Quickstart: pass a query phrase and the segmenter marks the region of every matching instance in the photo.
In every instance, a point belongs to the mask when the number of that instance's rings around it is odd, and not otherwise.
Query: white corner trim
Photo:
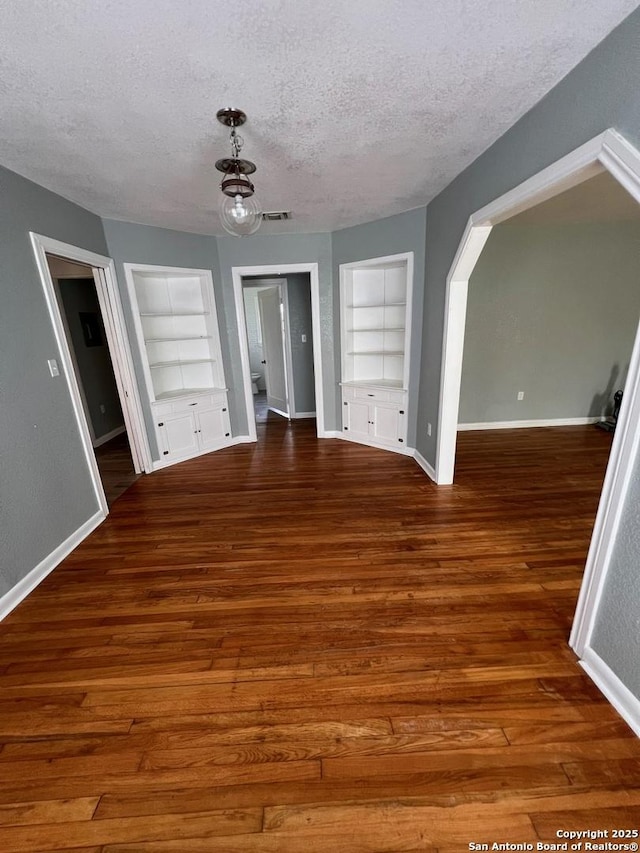
[[[41,583],[43,579],[55,569],[65,557],[73,551],[107,516],[101,509],[85,522],[52,552],[46,557],[6,593],[0,599],[0,620],[4,619],[33,589]]]
[[[416,462],[433,482],[437,483],[436,473],[435,469],[431,465],[422,455],[419,451],[414,449],[412,453],[413,458]]]
[[[94,449],[106,443],[112,439],[126,432],[126,427],[123,425],[93,440],[93,445]]]
[[[583,658],[578,662],[603,694],[633,730],[636,735],[640,736],[640,701],[624,684],[608,665],[591,647],[586,647]]]
[[[458,431],[492,430],[549,427],[574,426],[593,424],[599,422],[603,419],[599,417],[580,417],[578,418],[563,418],[531,420],[504,421],[471,423],[462,423],[458,424]]]

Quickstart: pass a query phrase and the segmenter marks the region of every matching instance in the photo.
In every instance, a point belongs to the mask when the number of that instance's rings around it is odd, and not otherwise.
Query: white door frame
[[[325,433],[324,418],[323,387],[323,378],[320,342],[321,338],[319,279],[319,268],[317,263],[285,264],[238,267],[232,267],[232,272],[238,333],[240,348],[245,401],[248,421],[248,436],[250,441],[257,441],[254,404],[251,383],[251,374],[246,323],[244,308],[242,278],[249,276],[258,276],[266,278],[297,273],[310,273],[312,313],[312,337],[315,384],[316,422],[318,437],[334,437]]]
[[[282,341],[287,407],[287,411],[283,411],[270,407],[275,412],[290,419],[297,417],[295,405],[295,397],[293,383],[293,367],[290,322],[287,279],[273,279],[271,284],[262,284],[255,282],[243,283],[243,290],[250,289],[255,285],[255,289],[261,290],[271,287],[278,289],[283,308],[283,315],[284,327],[282,331]],[[263,336],[263,350],[264,348],[264,334]]]
[[[436,461],[436,483],[449,484],[453,482],[468,281],[493,226],[606,170],[640,203],[640,152],[615,130],[609,129],[472,215],[469,220],[447,278],[447,285]],[[570,640],[571,645],[581,658],[588,651],[595,620],[630,479],[631,468],[640,440],[640,339],[640,327],[637,331],[620,411],[595,522]]]
[[[30,237],[55,337],[59,350],[63,374],[66,379],[92,482],[100,507],[106,516],[108,507],[92,443],[90,430],[86,417],[53,281],[45,255],[51,254],[92,267],[93,274],[120,401],[131,450],[133,464],[136,473],[152,471],[152,465],[138,389],[135,380],[131,355],[117,283],[113,259],[30,231]]]

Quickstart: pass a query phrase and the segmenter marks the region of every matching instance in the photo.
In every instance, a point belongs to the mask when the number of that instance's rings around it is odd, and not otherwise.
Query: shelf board
[[[373,308],[378,308],[397,307],[406,306],[406,301],[400,301],[396,302],[391,302],[377,303],[357,305],[347,305],[346,307],[350,309]]]
[[[152,369],[157,368],[162,368],[188,365],[193,364],[210,363],[214,363],[217,359],[205,358],[201,359],[190,359],[180,360],[161,362],[149,363],[149,367]]]
[[[145,338],[145,343],[166,342],[194,341],[211,339],[212,335],[192,336],[184,335],[186,336],[170,337],[165,337]]]
[[[402,380],[394,380],[379,378],[377,379],[355,380],[343,381],[339,384],[342,386],[355,387],[373,387],[385,389],[405,390]]]
[[[211,312],[199,311],[201,312],[196,311],[192,312],[140,312],[140,317],[182,317],[207,316]]]
[[[171,399],[199,394],[208,393],[225,392],[227,388],[222,388],[210,386],[211,387],[189,388],[178,389],[171,391],[167,391],[155,396],[155,402]]]
[[[403,357],[405,355],[404,351],[377,350],[378,351],[352,351],[347,353],[347,355],[352,356],[380,356]]]
[[[347,329],[348,332],[360,333],[363,332],[404,332],[406,327],[380,327],[362,328],[354,329],[356,328]]]

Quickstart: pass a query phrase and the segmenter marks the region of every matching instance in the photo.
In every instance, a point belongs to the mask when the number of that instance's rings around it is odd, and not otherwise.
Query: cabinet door
[[[196,421],[198,432],[199,443],[202,450],[213,449],[225,443],[230,436],[230,429],[228,413],[226,406],[221,406],[205,411],[201,411],[196,414]]]
[[[374,403],[371,406],[371,437],[377,443],[396,447],[404,445],[405,441],[404,429],[405,421],[404,414],[400,414],[402,410],[398,405]]]
[[[178,458],[189,456],[197,452],[198,448],[198,436],[196,429],[195,416],[190,412],[185,414],[166,416],[157,422],[157,433],[159,441],[161,454],[164,459],[173,457]]]
[[[370,434],[371,406],[368,402],[348,401],[343,407],[343,424],[345,435],[348,437],[367,442],[370,440]]]

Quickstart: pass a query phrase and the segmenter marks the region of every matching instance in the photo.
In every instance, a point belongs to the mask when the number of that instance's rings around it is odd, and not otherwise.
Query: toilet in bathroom
[[[257,384],[261,377],[261,373],[257,372],[252,372],[251,374],[252,392],[254,395],[259,393],[259,390]]]

